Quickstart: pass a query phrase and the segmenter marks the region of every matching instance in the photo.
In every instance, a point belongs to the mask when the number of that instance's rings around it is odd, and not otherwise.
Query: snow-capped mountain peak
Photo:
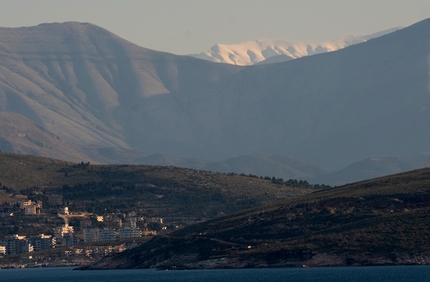
[[[364,42],[372,38],[378,37],[395,31],[399,29],[398,27],[366,36],[347,36],[331,41],[319,43],[311,43],[288,41],[273,39],[268,39],[251,41],[235,44],[216,44],[209,50],[200,54],[190,55],[198,58],[215,62],[245,66],[260,63],[280,62],[316,54],[335,51],[351,45]]]

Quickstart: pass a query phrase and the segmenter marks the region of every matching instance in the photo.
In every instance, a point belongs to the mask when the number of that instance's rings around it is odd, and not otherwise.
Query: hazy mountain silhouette
[[[382,176],[389,175],[421,168],[430,167],[430,157],[428,154],[424,154],[420,156],[398,157],[400,156],[380,158],[369,158],[352,164],[338,171],[326,174],[321,174],[314,177],[306,178],[312,183],[323,183],[331,185],[342,185],[359,181],[366,179],[371,179]]]
[[[206,160],[212,162],[235,158],[245,155],[283,155],[337,170],[355,162],[371,157],[402,155],[412,155],[429,150],[430,133],[428,126],[430,111],[429,91],[430,20],[425,20],[407,28],[336,51],[302,58],[280,63],[243,67],[214,63],[186,56],[178,56],[139,47],[99,27],[84,23],[43,24],[32,28],[0,28],[0,110],[19,113],[66,142],[80,148],[98,159],[108,160],[116,156],[122,160],[142,159],[157,153],[188,159]]]

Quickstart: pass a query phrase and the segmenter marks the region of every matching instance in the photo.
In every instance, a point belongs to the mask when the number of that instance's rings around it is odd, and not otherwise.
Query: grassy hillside
[[[182,229],[165,238],[156,238],[134,250],[129,251],[112,258],[107,258],[90,267],[99,268],[153,267],[166,268],[191,268],[293,266],[353,265],[410,264],[430,264],[430,244],[428,240],[430,233],[430,168],[414,171],[357,183],[310,194],[278,204],[251,209]]]
[[[195,222],[234,212],[246,208],[272,203],[311,192],[311,188],[299,188],[289,187],[283,184],[275,184],[268,180],[231,174],[226,174],[171,167],[136,165],[95,165],[88,163],[72,163],[51,159],[31,156],[0,153],[0,174],[1,190],[0,197],[10,202],[17,202],[22,200],[23,195],[34,200],[41,200],[45,209],[54,209],[59,207],[50,205],[48,200],[49,194],[58,194],[63,196],[64,205],[69,207],[72,211],[85,211],[97,214],[120,212],[124,213],[135,212],[147,217],[153,216],[166,218],[176,222]]]

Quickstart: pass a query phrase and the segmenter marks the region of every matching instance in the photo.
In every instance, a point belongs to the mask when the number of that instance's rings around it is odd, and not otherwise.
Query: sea
[[[13,269],[0,269],[0,282],[12,281],[16,282],[20,281],[43,282],[59,281],[64,282],[74,281],[79,282],[85,282],[89,281],[104,282],[134,281],[157,282],[169,281],[176,282],[194,282],[198,281],[211,282],[247,282],[251,281],[290,282],[302,281],[307,282],[335,282],[339,281],[346,282],[378,281],[378,282],[411,281],[415,282],[430,281],[430,266],[380,266],[376,267],[332,267],[310,268],[282,268],[248,269],[210,270],[159,270],[147,269],[125,270],[101,270],[81,271],[68,267]]]

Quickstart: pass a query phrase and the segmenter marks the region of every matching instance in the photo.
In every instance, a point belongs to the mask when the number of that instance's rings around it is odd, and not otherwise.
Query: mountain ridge
[[[17,39],[20,42],[12,47],[4,44],[5,41],[14,42],[6,37],[2,29],[3,49],[8,52],[2,52],[6,67],[11,59],[17,58],[23,71],[18,70],[14,67],[7,74],[3,69],[3,74],[7,80],[2,85],[8,91],[2,90],[3,109],[8,106],[26,115],[56,134],[75,143],[92,143],[129,148],[124,139],[123,132],[114,129],[115,125],[109,119],[116,118],[123,113],[115,113],[115,109],[122,104],[133,109],[135,100],[170,92],[157,77],[156,70],[153,63],[146,64],[141,73],[136,63],[150,61],[146,54],[150,53],[151,60],[158,60],[157,56],[161,55],[163,65],[169,65],[171,60],[182,57],[146,49],[128,42],[99,27],[89,24],[82,24],[74,22],[70,22],[62,24],[43,24],[36,27],[20,28],[17,35],[13,31],[11,37],[15,35],[20,38],[24,35],[30,43]],[[63,132],[59,133],[61,129],[50,124],[54,119],[66,125],[72,123],[78,128],[80,134]],[[46,114],[52,117],[41,117],[36,114],[31,115],[29,107],[39,105],[49,108]],[[56,102],[49,101],[42,97],[42,93],[47,91],[55,95]],[[88,127],[97,132],[103,138],[94,140],[94,135],[85,128]],[[26,50],[34,50],[35,55],[26,55]],[[175,90],[175,81],[166,81]],[[33,97],[19,93],[24,91],[31,93]],[[95,77],[94,71],[101,73],[100,77]],[[127,98],[117,94],[127,92]],[[80,115],[84,115],[85,120],[77,119]],[[7,29],[8,34],[16,29]],[[13,78],[24,78],[15,82]],[[9,106],[7,101],[16,102]],[[38,64],[45,61],[47,65]],[[126,98],[126,101],[117,100]],[[42,74],[35,77],[38,73]]]
[[[74,23],[47,25],[30,28],[0,29],[0,110],[19,113],[68,143],[81,148],[87,148],[93,156],[105,160],[110,159],[100,154],[113,156],[126,155],[123,159],[130,159],[131,152],[136,151],[141,159],[155,153],[191,159],[205,159],[212,162],[235,158],[245,155],[282,155],[316,164],[335,171],[355,162],[371,157],[400,155],[407,156],[429,151],[427,125],[430,105],[428,100],[429,86],[428,66],[429,46],[429,19],[404,29],[333,52],[304,57],[283,63],[244,67],[213,63],[193,58],[154,51],[137,46],[93,25]]]
[[[257,64],[262,64],[278,62],[282,62],[306,56],[339,50],[351,45],[364,42],[370,39],[390,33],[401,28],[396,27],[365,36],[347,36],[331,41],[315,43],[296,42],[272,39],[257,40],[234,44],[216,44],[207,51],[198,54],[190,55],[194,57],[218,63],[224,63],[243,66]]]

